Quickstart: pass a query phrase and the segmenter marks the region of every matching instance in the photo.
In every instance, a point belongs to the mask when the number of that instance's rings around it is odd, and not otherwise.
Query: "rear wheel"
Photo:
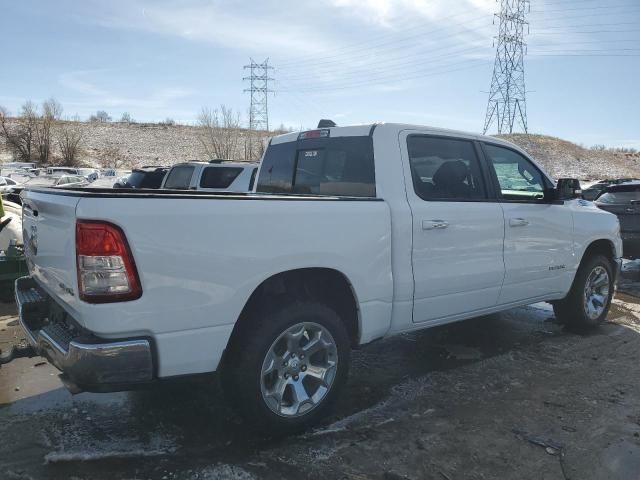
[[[585,329],[592,328],[604,322],[609,310],[614,290],[614,277],[612,263],[607,257],[600,255],[595,255],[584,260],[578,270],[571,289],[566,298],[554,303],[554,312],[559,320],[574,328]]]
[[[223,370],[223,380],[233,403],[239,407],[240,413],[254,425],[267,433],[277,434],[299,431],[319,421],[337,397],[347,377],[350,348],[350,344],[346,329],[335,311],[321,304],[306,302],[284,306],[263,317],[249,320],[250,325],[236,341]]]

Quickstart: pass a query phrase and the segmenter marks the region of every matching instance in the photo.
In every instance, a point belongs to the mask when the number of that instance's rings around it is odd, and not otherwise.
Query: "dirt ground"
[[[312,432],[280,440],[256,435],[227,407],[213,377],[172,381],[147,390],[127,393],[70,395],[62,387],[55,370],[38,358],[17,360],[0,369],[0,479],[259,479],[304,478],[314,479],[387,480],[412,479],[454,480],[461,479],[603,479],[640,480],[640,297],[640,267],[629,263],[607,323],[587,336],[569,332],[556,323],[549,305],[540,304],[386,340],[365,347],[354,353],[349,383],[331,418]],[[21,339],[15,324],[15,306],[0,306],[0,348]]]

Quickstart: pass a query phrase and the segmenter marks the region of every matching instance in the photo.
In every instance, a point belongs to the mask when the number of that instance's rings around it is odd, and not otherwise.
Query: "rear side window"
[[[606,192],[599,197],[597,201],[602,203],[617,204],[625,204],[629,203],[633,201],[640,201],[640,186],[638,190],[630,191],[618,191]]]
[[[412,135],[408,137],[408,149],[414,188],[417,195],[424,200],[441,200],[460,201],[486,198],[486,192],[483,181],[479,162],[473,143],[467,140],[453,139],[416,135]]]
[[[242,171],[242,168],[234,167],[206,167],[203,172],[200,181],[200,188],[210,188],[225,189],[229,187]]]
[[[135,171],[129,176],[127,181],[129,185],[135,188],[148,189],[156,189],[160,188],[163,179],[167,171],[159,170],[157,171],[146,172],[142,171]]]
[[[340,196],[375,197],[375,171],[372,140],[367,136],[356,136],[302,140],[269,146],[265,155],[259,177],[257,191],[273,193],[291,193],[311,195]]]
[[[172,168],[169,173],[164,187],[168,189],[189,189],[190,183],[195,167],[186,165]]]

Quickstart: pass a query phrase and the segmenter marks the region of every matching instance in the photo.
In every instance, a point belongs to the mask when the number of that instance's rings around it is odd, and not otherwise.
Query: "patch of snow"
[[[210,467],[200,472],[197,476],[193,477],[194,479],[203,480],[255,480],[256,478],[254,475],[239,467],[225,464],[222,464]]]
[[[173,454],[176,450],[175,443],[170,439],[157,436],[146,442],[135,439],[127,438],[110,441],[98,441],[92,440],[90,448],[82,444],[75,446],[62,445],[58,450],[50,452],[44,456],[44,460],[46,464],[75,461],[91,461],[109,459],[118,459],[144,457],[153,457]]]

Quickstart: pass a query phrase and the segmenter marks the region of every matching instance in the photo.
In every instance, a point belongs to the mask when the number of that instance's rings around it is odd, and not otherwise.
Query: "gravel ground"
[[[16,360],[0,370],[0,478],[15,479],[262,479],[300,478],[323,479],[559,479],[640,479],[640,303],[633,295],[638,269],[630,263],[607,324],[587,336],[571,333],[555,322],[549,306],[540,304],[374,343],[354,353],[349,384],[332,417],[315,430],[293,438],[275,439],[253,434],[223,401],[213,377],[176,381],[138,392],[70,395],[62,388],[54,369],[37,358]],[[21,340],[12,305],[0,309],[0,347]]]

